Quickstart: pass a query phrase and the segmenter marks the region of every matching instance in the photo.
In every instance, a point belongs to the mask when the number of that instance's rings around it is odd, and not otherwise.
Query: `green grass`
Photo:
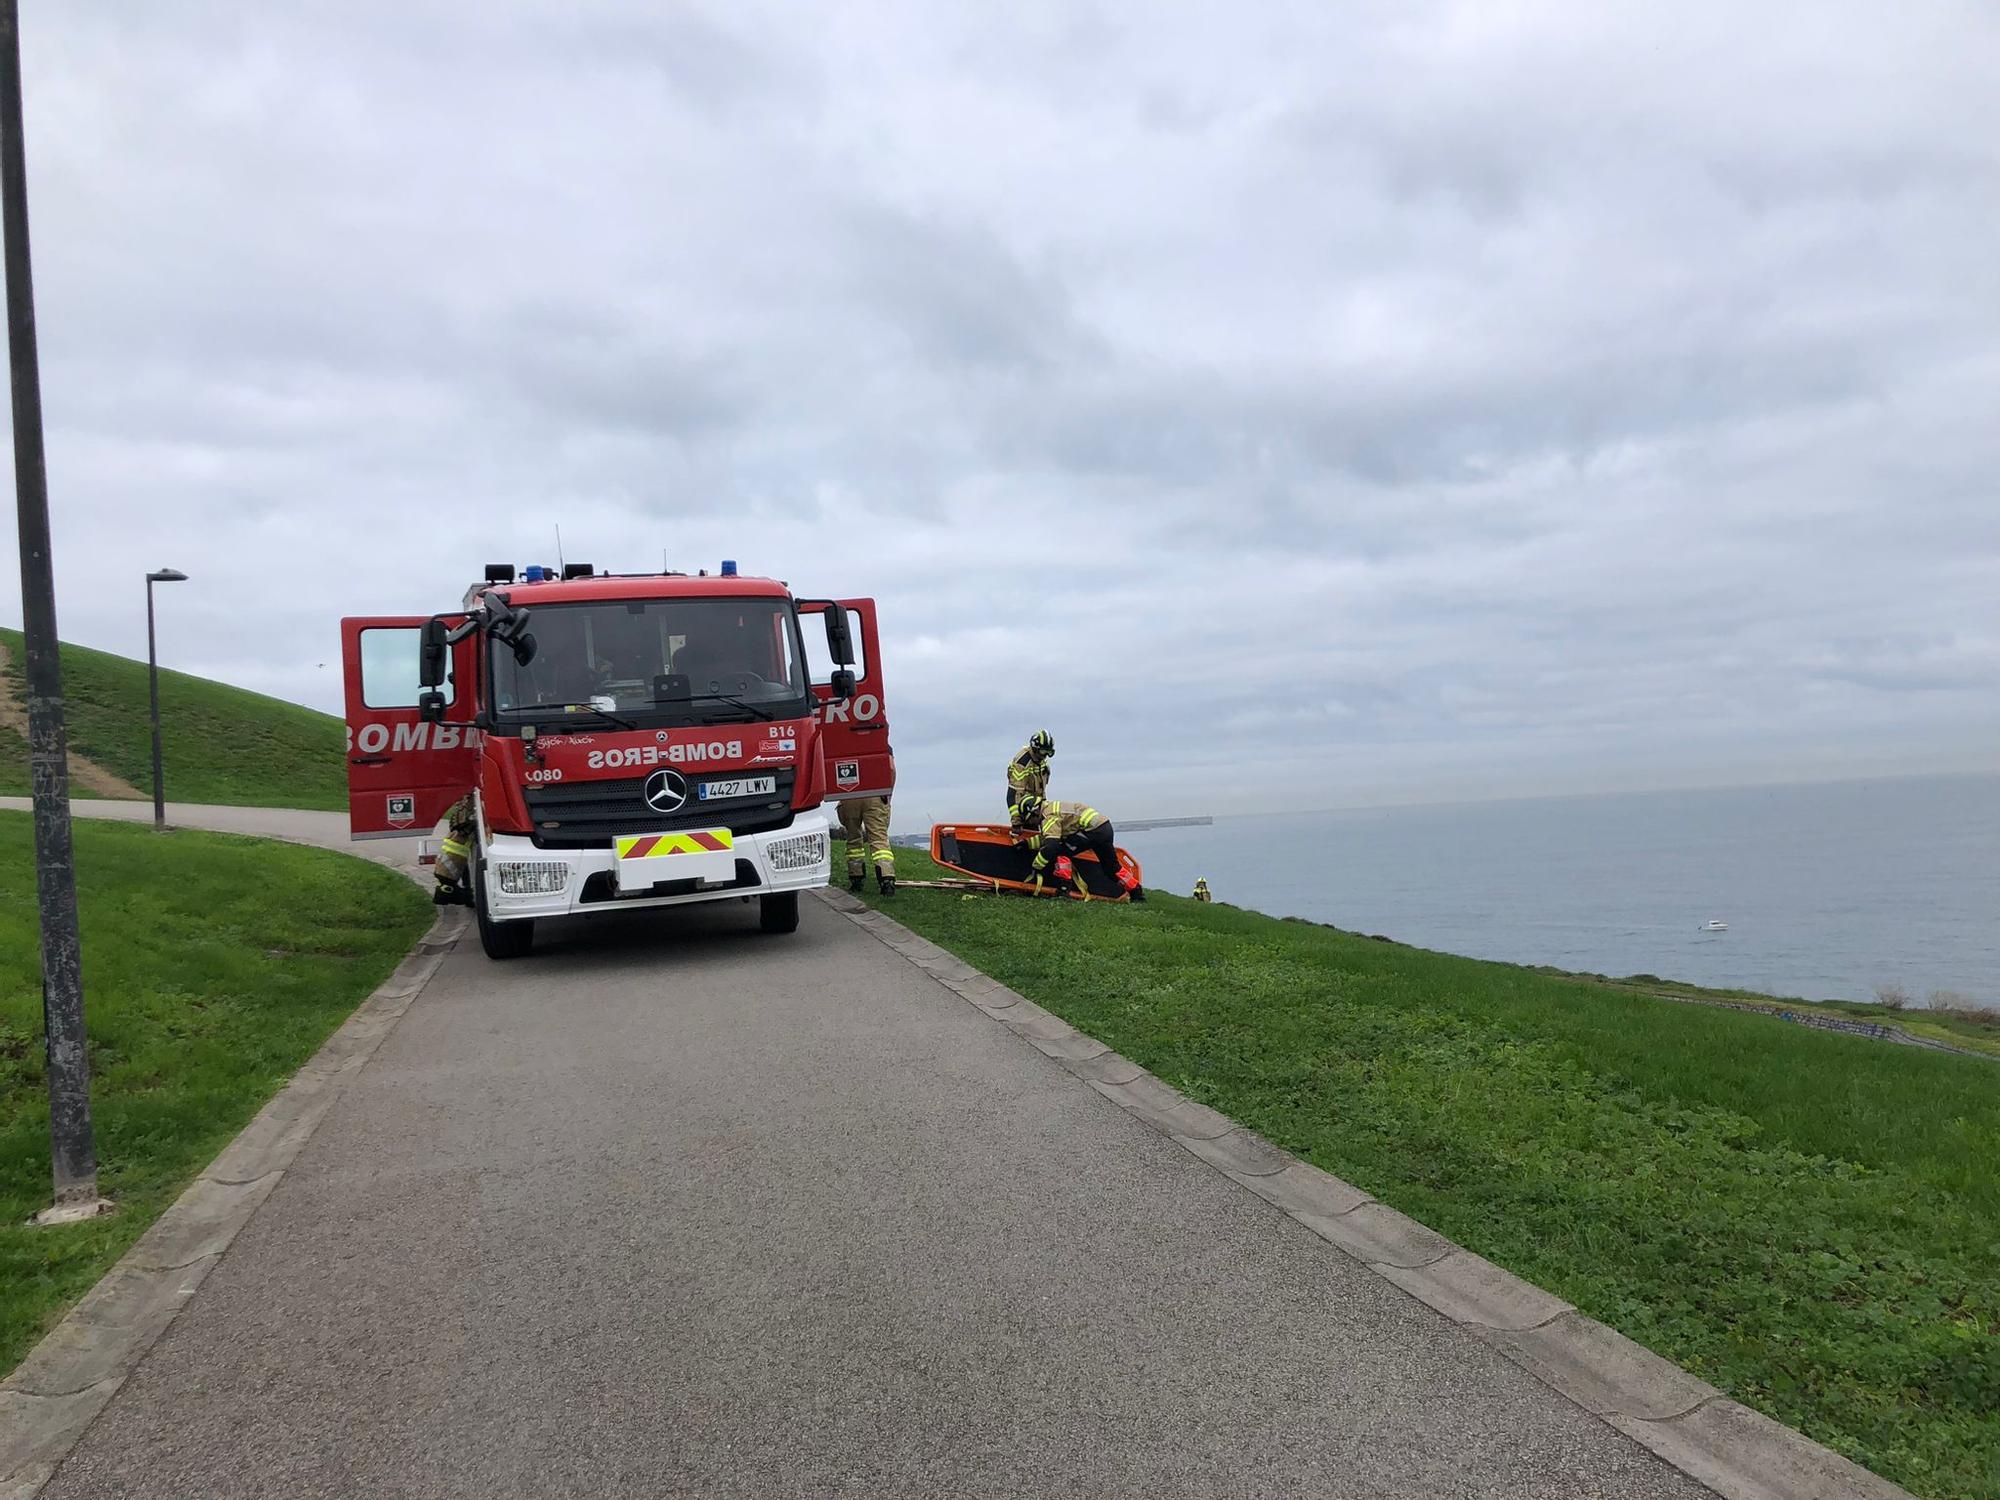
[[[0,725],[0,795],[27,796],[32,790],[29,773],[29,748],[25,739],[7,726]]]
[[[164,779],[170,799],[189,802],[337,810],[346,809],[344,726],[339,719],[298,705],[182,673],[161,670]],[[146,663],[66,643],[61,651],[68,736],[71,748],[144,790],[152,786]],[[26,790],[26,746],[16,735],[0,741],[0,789]],[[0,629],[16,693],[22,692],[23,645],[20,631]]]
[[[1942,1042],[1960,1049],[2000,1057],[2000,1012],[1964,1004],[1943,1006],[1776,998],[1767,993],[1733,989],[1708,989],[1643,973],[1616,979],[1537,966],[1531,972],[1572,979],[1591,980],[1657,996],[1726,1001],[1772,1012],[1822,1013],[1884,1025],[1914,1036]]]
[[[397,964],[432,920],[431,908],[413,883],[387,869],[326,851],[224,836],[81,821],[75,827],[94,1114],[103,1188],[121,1204],[116,1215],[56,1230],[30,1229],[23,1221],[50,1201],[48,1123],[30,818],[24,813],[0,813],[0,1375],[11,1369]]]
[[[903,889],[887,911],[1191,1095],[1603,1320],[1745,1401],[1926,1497],[2000,1496],[2000,1066],[1806,1029],[1761,1016],[1667,1001],[1617,986],[1454,957],[1164,895],[1132,908]],[[907,878],[935,873],[920,853],[897,852]]]

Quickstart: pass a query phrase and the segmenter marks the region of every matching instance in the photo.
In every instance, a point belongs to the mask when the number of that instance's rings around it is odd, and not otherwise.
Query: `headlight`
[[[813,868],[827,861],[827,835],[822,831],[778,841],[768,846],[767,853],[771,867],[776,872],[787,872]]]
[[[559,894],[566,888],[568,870],[567,865],[545,861],[496,861],[493,867],[499,888],[503,893],[512,895]]]

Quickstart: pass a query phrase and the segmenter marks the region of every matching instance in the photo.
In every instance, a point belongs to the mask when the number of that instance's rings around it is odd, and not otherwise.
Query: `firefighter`
[[[472,901],[470,886],[470,860],[471,844],[476,832],[472,797],[468,794],[453,804],[445,813],[446,832],[433,867],[435,884],[433,899],[436,905],[470,905]]]
[[[1117,854],[1112,823],[1095,809],[1077,802],[1050,801],[1033,792],[1020,797],[1014,809],[1026,843],[1034,851],[1032,879],[1039,893],[1050,875],[1057,883],[1069,885],[1081,896],[1089,891],[1073,860],[1085,850],[1095,853],[1098,863],[1123,889],[1125,899],[1144,900],[1144,894],[1135,876],[1121,864]]]
[[[1197,879],[1193,893],[1193,899],[1200,903],[1210,903],[1213,899],[1205,876]]]
[[[1011,825],[1018,828],[1022,820],[1014,814],[1019,798],[1029,795],[1045,799],[1050,775],[1048,762],[1053,755],[1053,738],[1047,730],[1038,730],[1030,738],[1027,745],[1011,760],[1007,769],[1007,802]]]
[[[890,799],[886,796],[844,798],[838,803],[839,817],[846,844],[847,871],[850,890],[856,892],[863,890],[866,858],[872,858],[879,892],[885,897],[895,894],[895,872],[893,854],[889,843]]]

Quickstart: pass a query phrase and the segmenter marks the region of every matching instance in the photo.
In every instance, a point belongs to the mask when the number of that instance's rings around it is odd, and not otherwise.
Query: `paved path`
[[[416,839],[350,840],[346,813],[179,803],[170,801],[165,807],[170,825],[273,838],[321,846],[364,857],[410,873],[418,872]],[[139,802],[72,797],[72,817],[150,823],[154,812],[150,797]],[[33,803],[26,797],[0,797],[0,810],[30,811]]]
[[[1706,1496],[1707,1492],[1141,1123],[818,901],[796,935],[760,936],[751,906],[723,905],[550,928],[532,959],[498,965],[463,943],[338,1101],[273,1194],[44,1491],[51,1500],[85,1496],[910,1495]],[[225,813],[301,837],[324,833],[314,815]]]

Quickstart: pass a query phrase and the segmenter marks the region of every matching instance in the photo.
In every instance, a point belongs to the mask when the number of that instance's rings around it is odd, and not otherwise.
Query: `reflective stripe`
[[[440,841],[441,853],[463,857],[469,853],[469,845],[463,841],[447,837]]]
[[[1101,813],[1084,804],[1049,801],[1044,804],[1040,832],[1042,838],[1060,840],[1071,833],[1087,831],[1106,821]]]
[[[733,848],[733,834],[728,828],[678,833],[653,834],[619,837],[616,841],[616,855],[619,860],[656,858],[680,854],[722,852]]]
[[[1009,790],[1015,794],[1032,793],[1045,796],[1050,774],[1047,763],[1033,756],[1031,750],[1025,749],[1010,761],[1007,774]]]

